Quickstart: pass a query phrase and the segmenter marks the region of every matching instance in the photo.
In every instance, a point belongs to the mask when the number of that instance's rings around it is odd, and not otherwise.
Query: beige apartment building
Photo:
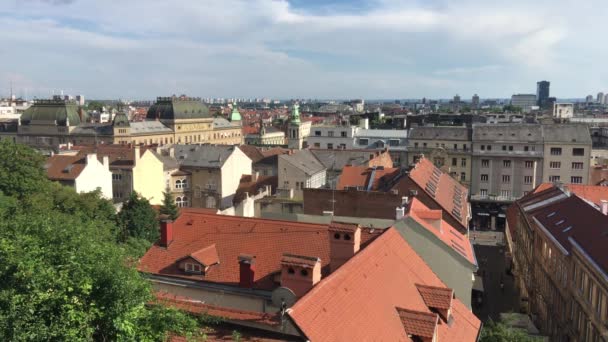
[[[438,126],[420,127],[414,127],[410,130],[408,144],[408,164],[413,165],[423,156],[433,162],[433,164],[466,186],[470,185],[472,160],[471,151],[471,128],[462,127]]]
[[[592,142],[588,126],[579,124],[574,125],[543,125],[544,156],[543,167],[543,182],[557,182],[573,184],[589,184],[589,169],[591,157]]]
[[[49,100],[37,100],[22,116],[16,127],[16,132],[6,130],[0,133],[0,138],[13,138],[17,141],[37,148],[55,150],[65,144],[81,145],[98,144],[127,144],[160,145],[181,143],[241,144],[243,140],[240,121],[230,122],[222,118],[212,118],[208,109],[199,99],[184,96],[174,97],[159,97],[154,105],[149,108],[146,120],[138,122],[130,122],[125,114],[117,114],[112,122],[104,123],[89,123],[87,114],[79,108],[76,102],[57,99]]]

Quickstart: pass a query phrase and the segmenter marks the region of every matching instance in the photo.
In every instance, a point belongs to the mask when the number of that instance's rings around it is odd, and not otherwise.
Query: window
[[[550,154],[553,155],[561,155],[562,153],[562,149],[558,147],[554,147],[550,149]]]
[[[467,159],[466,158],[462,158],[461,161],[461,167],[466,167],[467,163]]]
[[[315,136],[321,136],[321,131],[315,131]]]
[[[502,148],[503,151],[506,151],[507,150],[507,146],[505,145],[503,145]]]
[[[334,132],[332,131],[328,131],[328,135],[329,137],[333,137],[334,136]]]
[[[556,182],[560,181],[560,177],[558,174],[557,176],[555,175],[551,176],[549,176],[549,181],[552,182]]]
[[[532,184],[533,177],[531,176],[524,176],[524,184]]]
[[[510,197],[510,191],[508,190],[501,190],[500,195],[502,197]]]
[[[452,166],[457,166],[457,158],[452,158]]]
[[[511,144],[509,147],[509,151],[513,151],[513,147]]]
[[[216,208],[217,204],[216,198],[212,196],[208,196],[206,199],[206,204],[205,202],[206,208]]]
[[[399,140],[394,139],[390,139],[392,140],[389,140],[389,146],[393,146],[394,147],[399,146]]]
[[[466,150],[468,149],[467,144],[463,144],[463,150],[467,151]]]
[[[283,184],[284,189],[288,189],[289,187],[289,181],[284,181],[284,186]]]
[[[465,172],[461,172],[460,177],[460,181],[464,182],[466,179],[466,174]]]
[[[316,148],[320,148],[320,143],[314,143],[314,147]]]
[[[524,151],[527,151],[525,152],[529,151],[529,146],[524,146]]]
[[[483,182],[487,182],[489,178],[488,174],[481,174],[481,181]]]
[[[551,161],[549,167],[552,169],[559,169],[561,166],[561,162],[557,161]]]
[[[177,208],[178,207],[187,207],[188,205],[188,198],[185,196],[182,197],[178,196],[175,201],[176,201]]]
[[[534,162],[532,161],[526,161],[524,162],[525,168],[533,168]]]
[[[339,149],[344,149],[342,150],[346,149],[346,144],[339,144]]]
[[[480,149],[481,147],[481,150],[485,150],[485,145],[481,145]]]
[[[572,176],[571,179],[571,183],[574,184],[582,184],[583,182],[583,177],[579,176]]]
[[[491,145],[487,145],[487,149],[488,151],[492,150],[492,146]]]
[[[509,160],[503,160],[503,167],[505,168],[507,168],[511,167],[511,161]]]
[[[185,263],[185,271],[189,273],[201,273],[201,269],[202,269],[200,264],[190,263]]]
[[[486,196],[488,195],[488,190],[486,189],[480,189],[480,195],[485,197]]]
[[[455,147],[453,147],[455,151],[456,150],[458,149],[458,145],[456,144],[452,145]]]
[[[510,183],[510,175],[502,175],[502,183]]]
[[[359,145],[363,146],[367,146],[369,144],[369,140],[367,139],[359,139]],[[424,147],[426,147],[426,143],[424,143]]]
[[[347,137],[347,132],[346,131],[342,131],[341,133],[341,137]]]
[[[122,179],[122,175],[120,174],[114,174],[113,172],[112,176],[112,180],[115,181],[121,181]]]
[[[572,151],[573,156],[584,156],[585,154],[584,148],[573,148]]]
[[[425,143],[427,142],[423,143],[423,147],[427,147],[427,143]],[[366,145],[367,145],[367,144],[366,143]]]
[[[327,145],[327,149],[333,149],[333,144],[332,143],[328,143]]]
[[[417,149],[418,145],[418,142],[415,142],[414,144],[414,148],[415,146]]]
[[[572,169],[583,169],[583,165],[585,165],[581,162],[573,162],[572,165]]]
[[[485,159],[481,161],[481,166],[485,168],[488,168],[490,163],[488,162],[490,161]]]

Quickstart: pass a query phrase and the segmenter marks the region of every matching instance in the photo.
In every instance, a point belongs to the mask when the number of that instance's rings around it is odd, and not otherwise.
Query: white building
[[[72,153],[67,155],[55,155],[50,157],[45,165],[47,175],[50,180],[56,181],[64,185],[73,187],[78,192],[90,192],[99,189],[103,197],[107,199],[112,199],[113,194],[112,187],[112,173],[109,167],[109,159],[106,155],[101,163],[98,158],[96,153],[87,154],[80,153],[76,154]]]
[[[511,100],[511,105],[516,107],[520,107],[524,113],[528,113],[534,109],[537,105],[537,102],[536,95],[532,94],[513,94]]]
[[[553,112],[553,117],[563,119],[568,118],[572,118],[574,115],[574,104],[570,103],[554,103]]]
[[[596,102],[600,104],[606,103],[604,101],[604,94],[603,92],[599,92],[597,95],[597,99]]]

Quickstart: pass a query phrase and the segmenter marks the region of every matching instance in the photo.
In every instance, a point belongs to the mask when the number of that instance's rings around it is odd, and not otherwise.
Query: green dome
[[[174,97],[161,97],[157,98],[157,102],[149,108],[146,118],[156,120],[156,119],[165,120],[194,119],[205,118],[210,118],[209,109],[201,102],[200,98],[193,98],[182,96],[178,97],[172,96]]]
[[[237,121],[242,121],[242,117],[238,110],[236,103],[234,103],[230,117],[230,121],[232,122]]]
[[[294,104],[292,108],[292,110],[290,118],[290,122],[295,124],[299,124],[301,123],[300,119],[299,106],[298,104]]]
[[[80,116],[78,112],[78,107],[76,103],[72,101],[58,100],[36,100],[32,106],[25,111],[21,117],[21,123],[24,125],[28,125],[32,122],[41,121],[51,122],[55,121],[58,126],[76,126],[81,123]]]

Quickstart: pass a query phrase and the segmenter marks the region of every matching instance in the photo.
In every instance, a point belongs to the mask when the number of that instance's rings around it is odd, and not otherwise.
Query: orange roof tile
[[[430,217],[426,214],[429,212],[435,212],[434,210],[430,210],[420,201],[416,198],[413,198],[410,203],[408,215],[426,229],[433,234],[444,243],[470,262],[475,265],[477,264],[473,248],[467,236],[463,234],[457,229],[453,227],[444,220],[440,221],[441,229],[440,231],[433,225],[431,221],[440,220],[442,215]]]
[[[346,165],[342,170],[336,189],[343,190],[347,187],[361,187],[366,190],[377,190],[388,181],[399,175],[399,168],[379,168],[375,169],[364,166],[354,166]],[[370,179],[373,175],[373,180],[371,180],[371,188],[369,187],[370,183]]]
[[[397,307],[396,309],[407,334],[432,339],[436,330],[438,322],[438,314],[411,310]]]
[[[319,258],[315,257],[304,256],[289,254],[285,253],[281,259],[281,263],[286,265],[299,266],[305,268],[313,268],[320,260]]]
[[[208,246],[197,251],[191,254],[190,253],[190,257],[197,261],[206,266],[210,266],[218,263],[219,259],[216,248],[214,243],[213,245]]]
[[[582,198],[594,203],[598,206],[601,206],[601,200],[608,200],[608,187],[604,186],[593,185],[573,184],[565,184],[568,190],[573,193]],[[555,186],[551,183],[541,183],[534,191],[534,193],[538,193]]]
[[[161,247],[157,244],[153,245],[141,259],[138,266],[139,270],[146,273],[236,286],[239,282],[239,268],[238,257],[242,254],[248,254],[256,257],[255,268],[254,288],[272,290],[278,286],[273,280],[273,275],[281,271],[281,260],[284,253],[317,257],[321,259],[321,267],[326,269],[324,276],[328,273],[330,258],[328,225],[314,224],[209,214],[204,210],[193,208],[182,208],[180,216],[173,224],[173,241],[167,248]],[[204,274],[188,274],[178,268],[177,261],[215,243],[219,263],[213,266]],[[380,235],[379,229],[370,234],[370,230],[364,229],[361,234],[361,247],[365,247],[367,243]]]
[[[432,162],[423,157],[419,161],[409,173],[409,177],[441,206],[445,212],[461,223],[463,227],[468,227],[469,211],[468,201],[467,199],[469,190],[452,177],[438,169]]]
[[[324,278],[289,310],[289,315],[302,332],[312,341],[410,341],[400,316],[396,312],[396,308],[428,313],[432,313],[418,291],[417,284],[441,287],[446,287],[422,259],[400,235],[395,228],[390,228],[332,274]],[[439,341],[454,341],[463,342],[476,340],[481,326],[480,322],[460,300],[454,299],[452,305],[452,324],[438,324],[437,328]]]
[[[355,223],[350,223],[334,221],[331,221],[330,225],[329,226],[329,230],[333,232],[339,232],[352,233],[356,230],[359,225]]]
[[[86,167],[86,156],[80,154],[76,155],[55,155],[48,158],[45,165],[47,173],[47,177],[52,180],[75,180]]]
[[[445,309],[446,310],[451,308],[452,300],[454,296],[454,291],[448,288],[416,284],[419,292],[424,301],[429,308]]]

